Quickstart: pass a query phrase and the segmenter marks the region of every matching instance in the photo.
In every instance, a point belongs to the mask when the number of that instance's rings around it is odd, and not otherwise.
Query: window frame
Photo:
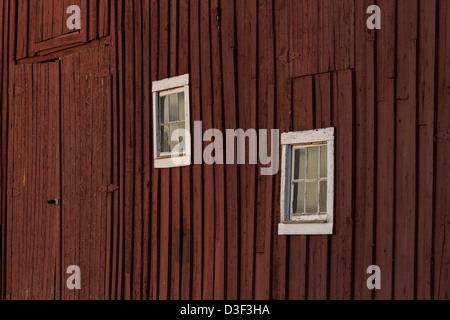
[[[334,174],[335,166],[334,162],[335,152],[335,128],[327,128],[323,129],[295,132],[283,133],[281,137],[282,153],[281,184],[281,196],[280,201],[281,211],[280,222],[278,228],[279,235],[329,235],[333,234],[334,211]],[[327,148],[327,203],[326,222],[291,221],[291,208],[292,194],[291,192],[293,168],[293,150],[299,147],[316,146],[319,144],[326,144]]]
[[[160,119],[159,106],[160,94],[169,95],[176,92],[184,92],[185,126],[185,131],[190,134],[190,107],[189,84],[189,74],[184,75],[161,80],[152,82],[153,110],[153,137],[154,167],[158,169],[182,167],[191,165],[191,141],[190,136],[186,135],[185,140],[185,148],[182,154],[176,157],[176,161],[173,161],[174,158],[171,153],[160,153]]]

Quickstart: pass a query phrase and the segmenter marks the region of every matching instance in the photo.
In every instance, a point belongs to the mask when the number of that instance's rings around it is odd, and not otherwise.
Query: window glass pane
[[[305,179],[305,156],[306,152],[305,149],[296,149],[294,153],[294,180],[303,179]]]
[[[326,178],[327,176],[327,146],[322,146],[320,150],[321,150],[321,153],[320,158],[321,156],[320,163],[320,177],[322,178]]]
[[[181,132],[179,137],[180,147],[180,151],[184,151],[185,149],[185,131]],[[179,128],[183,130],[185,130],[185,124],[186,123],[182,122],[179,124]]]
[[[177,121],[178,119],[178,96],[177,94],[173,94],[169,96],[170,104],[169,102],[170,112],[170,116],[169,118],[171,122],[173,121]]]
[[[170,141],[170,150],[171,152],[178,143],[179,139],[179,137],[175,136],[173,136],[174,131],[178,129],[178,124],[172,124],[168,127],[170,127],[169,137]],[[175,140],[173,141],[172,142],[172,137]]]
[[[294,214],[303,214],[304,212],[304,197],[305,193],[304,187],[305,183],[303,182],[299,182],[301,183],[293,183],[293,196],[292,207],[293,205],[292,212]]]
[[[184,92],[180,93],[178,95],[179,115],[179,119],[180,121],[184,121],[185,119],[185,105]]]
[[[165,152],[169,152],[169,127],[167,126],[161,126],[160,129],[160,141],[161,145],[160,148],[160,152],[165,153]]]
[[[167,123],[169,120],[169,104],[168,97],[165,96],[160,98],[160,105],[159,103],[160,111],[159,109],[160,117],[160,123]]]
[[[321,181],[320,184],[320,197],[319,201],[320,211],[322,213],[326,213],[327,211],[327,181]]]
[[[317,179],[318,177],[318,147],[310,147],[312,148],[308,148],[308,157],[307,164],[308,168],[307,179]]]
[[[311,214],[315,213],[314,214],[318,212],[318,182],[316,181],[314,182],[307,182],[306,206],[306,213]]]

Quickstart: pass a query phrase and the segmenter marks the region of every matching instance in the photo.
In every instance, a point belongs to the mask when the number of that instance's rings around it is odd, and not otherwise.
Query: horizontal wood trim
[[[97,46],[106,46],[111,45],[111,37],[110,36],[94,40],[84,44],[79,45],[71,46],[60,51],[50,53],[45,55],[22,59],[16,62],[17,65],[26,64],[38,63],[56,59],[62,57],[72,54],[76,52],[88,49]]]
[[[297,223],[299,224],[293,223],[280,223],[278,226],[278,234],[281,235],[333,235],[333,223]]]

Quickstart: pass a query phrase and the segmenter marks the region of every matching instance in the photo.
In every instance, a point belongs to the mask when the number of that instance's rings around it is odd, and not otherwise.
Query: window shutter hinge
[[[119,190],[120,189],[119,186],[113,185],[108,185],[107,187],[103,187],[98,190],[101,192],[108,193],[106,194],[112,193]]]
[[[17,96],[23,94],[25,90],[24,89],[24,88],[19,86],[16,84],[15,84],[11,87],[10,87],[8,91],[9,95],[13,96]]]
[[[21,196],[21,192],[17,191],[16,190],[12,188],[13,189],[9,189],[7,192],[7,196],[13,198],[15,198],[19,196],[20,194]]]
[[[436,135],[436,139],[442,139],[450,141],[450,129],[445,132],[440,133]]]
[[[300,57],[300,53],[292,51],[287,51],[289,52],[285,53],[279,57],[280,62],[281,61],[288,62],[288,63]]]

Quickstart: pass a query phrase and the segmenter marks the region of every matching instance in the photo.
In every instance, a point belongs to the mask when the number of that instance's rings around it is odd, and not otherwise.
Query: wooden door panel
[[[105,299],[105,275],[110,264],[106,262],[108,252],[107,235],[109,228],[110,208],[108,204],[110,200],[108,188],[111,182],[111,86],[110,63],[110,47],[97,47],[62,58],[61,90],[62,94],[62,196],[63,200],[62,209],[63,222],[62,227],[62,264],[64,269],[70,265],[77,265],[81,268],[82,290],[70,291],[64,288],[62,299]]]
[[[59,61],[51,63],[17,66],[15,72],[14,104],[10,110],[12,119],[11,141],[9,150],[13,155],[12,187],[9,191],[7,219],[8,223],[7,241],[8,245],[7,254],[7,299],[54,299],[58,294],[59,289],[58,276],[60,268],[59,263],[60,210],[58,206],[48,205],[47,200],[60,198],[60,178],[59,165],[60,161],[59,124],[59,108],[60,104],[59,85]]]

